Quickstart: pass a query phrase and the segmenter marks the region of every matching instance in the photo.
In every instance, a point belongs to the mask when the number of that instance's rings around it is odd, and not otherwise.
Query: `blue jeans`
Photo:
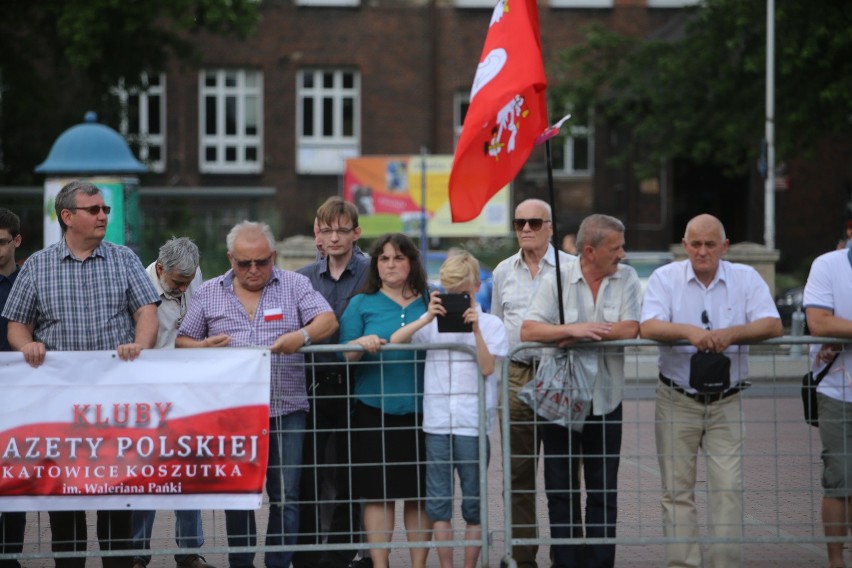
[[[463,498],[462,503],[462,517],[468,525],[481,525],[480,514],[479,452],[479,438],[475,436],[444,435],[426,433],[426,493],[427,497],[426,514],[433,521],[451,521],[454,484],[453,473],[454,468],[458,473]],[[491,455],[486,455],[486,463]]]
[[[615,538],[617,515],[617,484],[622,434],[622,408],[620,404],[615,410],[604,416],[589,416],[581,433],[550,423],[542,425],[542,436],[545,456],[544,465],[545,488],[548,504],[552,539],[583,538],[583,521],[581,517],[581,505],[579,467],[582,459],[586,492],[586,512],[585,525],[587,538]],[[581,566],[589,568],[613,568],[615,561],[615,544],[573,545],[560,544],[551,546],[552,568],[572,568]]]
[[[269,456],[266,477],[266,490],[270,505],[266,542],[266,546],[295,545],[299,523],[299,488],[306,419],[306,412],[298,411],[287,415],[270,418]],[[255,547],[257,543],[255,511],[227,510],[225,514],[229,547]],[[294,551],[268,551],[265,555],[266,568],[288,568]],[[232,552],[228,554],[230,568],[252,568],[255,552]]]
[[[201,512],[196,510],[176,510],[175,515],[175,540],[178,547],[182,549],[198,549],[204,544],[203,535]],[[150,543],[156,511],[150,510],[138,510],[132,512],[131,522],[132,532],[132,549],[150,549]],[[134,561],[141,561],[146,565],[152,560],[150,555],[134,557]],[[184,554],[175,554],[175,562],[180,563],[190,555]]]

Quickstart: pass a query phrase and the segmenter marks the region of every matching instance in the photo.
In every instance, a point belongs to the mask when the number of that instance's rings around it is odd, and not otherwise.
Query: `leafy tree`
[[[85,110],[99,107],[103,96],[123,77],[128,87],[135,85],[143,71],[160,72],[172,58],[187,60],[195,57],[194,38],[200,32],[235,35],[244,38],[253,31],[260,18],[260,2],[256,0],[40,0],[34,1],[0,0],[0,97],[0,183],[32,183],[32,168],[45,157],[50,144],[61,131],[80,120]]]
[[[628,37],[595,25],[586,30],[586,42],[558,54],[551,70],[552,95],[558,103],[576,109],[593,109],[599,116],[632,132],[631,146],[618,158],[635,158],[639,178],[654,176],[661,159],[685,159],[695,164],[716,166],[733,175],[745,173],[757,160],[764,134],[765,102],[766,2],[755,0],[707,0],[647,38]],[[786,0],[776,3],[776,155],[781,159],[807,154],[821,137],[836,132],[852,133],[852,5],[844,0]]]

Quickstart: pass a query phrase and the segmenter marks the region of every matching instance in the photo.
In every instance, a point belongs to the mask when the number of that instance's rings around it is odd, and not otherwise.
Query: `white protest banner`
[[[268,453],[270,354],[266,349],[145,349],[134,362],[120,361],[114,351],[70,352],[48,352],[42,365],[34,369],[24,362],[21,352],[0,353],[0,391],[6,403],[0,417],[0,511],[76,510],[83,509],[255,509],[261,505]]]

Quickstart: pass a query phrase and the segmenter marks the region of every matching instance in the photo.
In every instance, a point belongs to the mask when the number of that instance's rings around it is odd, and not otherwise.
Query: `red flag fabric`
[[[546,79],[542,58],[536,0],[499,0],[493,11],[489,29],[471,90],[470,103],[454,158],[449,183],[449,197],[453,223],[469,221],[478,216],[489,199],[515,177],[527,159],[538,136],[547,128]]]

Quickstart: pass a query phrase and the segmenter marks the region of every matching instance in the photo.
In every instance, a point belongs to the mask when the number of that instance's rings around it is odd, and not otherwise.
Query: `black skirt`
[[[421,427],[422,415],[414,413],[402,415],[384,414],[379,409],[363,404],[359,400],[356,404],[353,418],[352,453],[354,497],[375,501],[421,499],[425,497],[425,435]]]

